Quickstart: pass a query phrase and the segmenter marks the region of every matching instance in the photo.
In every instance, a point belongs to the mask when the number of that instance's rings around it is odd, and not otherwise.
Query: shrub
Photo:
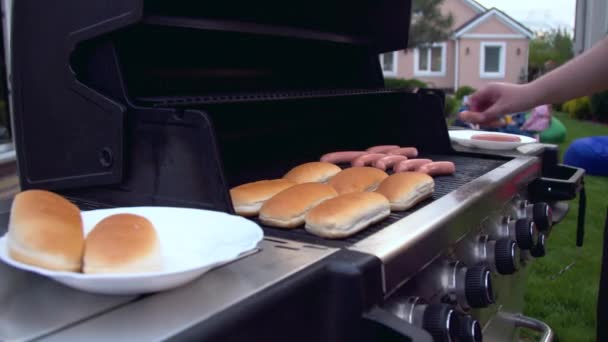
[[[608,90],[603,92],[597,93],[591,96],[590,103],[591,110],[593,118],[599,121],[608,122]]]
[[[389,78],[385,78],[385,87],[392,89],[400,89],[404,88],[407,89],[424,88],[428,88],[428,84],[422,81],[415,79],[403,79]]]
[[[453,96],[450,96],[446,95],[445,98],[445,115],[446,117],[450,117],[456,114],[457,113],[460,106],[460,100]]]
[[[552,104],[553,110],[560,112],[564,111],[563,106],[564,104],[562,103]]]
[[[463,86],[459,88],[458,88],[455,94],[455,97],[460,100],[461,100],[466,96],[473,94],[476,90],[476,89],[469,86]]]
[[[562,109],[568,113],[571,118],[581,119],[586,120],[591,119],[591,105],[589,97],[582,97],[568,101],[564,104]]]

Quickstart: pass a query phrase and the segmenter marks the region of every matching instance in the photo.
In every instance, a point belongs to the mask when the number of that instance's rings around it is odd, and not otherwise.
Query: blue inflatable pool
[[[575,140],[568,149],[565,154],[564,159],[565,164],[585,169],[587,174],[603,176],[608,176],[608,136],[599,136],[595,137],[589,137]]]

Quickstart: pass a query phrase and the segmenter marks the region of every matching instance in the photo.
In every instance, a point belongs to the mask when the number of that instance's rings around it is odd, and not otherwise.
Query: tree
[[[445,0],[414,0],[412,4],[412,23],[410,29],[408,43],[408,48],[418,47],[447,40],[451,32],[453,23],[453,18],[451,14],[445,15],[441,13],[440,6]]]
[[[531,80],[554,68],[568,61],[573,57],[572,44],[572,39],[567,31],[563,30],[554,30],[534,38],[530,43],[529,66],[528,74]]]

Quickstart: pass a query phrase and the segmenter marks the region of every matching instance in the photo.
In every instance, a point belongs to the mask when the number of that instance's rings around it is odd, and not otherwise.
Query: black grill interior
[[[287,230],[265,226],[261,224],[258,220],[254,220],[263,227],[266,236],[270,236],[299,241],[299,242],[323,245],[333,247],[345,247],[356,243],[405,217],[423,207],[481,176],[504,164],[507,160],[503,159],[485,158],[480,156],[450,155],[424,155],[421,157],[431,159],[437,161],[451,161],[455,163],[457,171],[454,175],[450,176],[435,177],[435,191],[433,197],[404,212],[394,212],[386,219],[348,238],[339,240],[332,240],[326,239],[310,234],[302,227],[295,229]]]

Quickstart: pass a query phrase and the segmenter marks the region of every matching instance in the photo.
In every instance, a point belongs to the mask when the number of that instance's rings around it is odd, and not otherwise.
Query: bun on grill
[[[295,185],[293,181],[285,179],[277,179],[273,180],[264,180],[245,184],[232,188],[230,192],[234,208],[236,213],[243,216],[254,216],[258,214],[260,209],[264,203],[278,193]]]
[[[84,244],[83,224],[79,208],[61,196],[54,193],[42,190],[27,190],[16,195],[13,202],[10,217],[7,242],[9,255],[13,259],[23,263],[51,270],[62,271],[80,271]]]
[[[87,236],[84,255],[84,273],[137,273],[158,271],[162,269],[162,257],[159,239],[156,230],[150,221],[141,216],[130,214],[116,214],[105,218],[99,222]]]
[[[330,185],[340,194],[344,194],[354,192],[374,191],[383,180],[388,177],[387,173],[376,168],[370,167],[351,167],[340,172],[330,179],[328,183]]]
[[[306,215],[306,222],[305,229],[311,233],[326,238],[335,239],[348,237],[385,218],[390,214],[390,205],[387,199],[383,196],[377,193],[371,192],[356,192],[341,195],[323,202],[311,210]]]
[[[290,180],[296,183],[305,183],[314,182],[325,183],[332,177],[341,171],[341,168],[334,164],[325,162],[310,162],[295,167],[282,178]]]
[[[386,197],[390,201],[391,210],[396,211],[401,211],[406,210],[412,207],[416,204],[432,195],[434,191],[434,181],[432,177],[424,173],[418,172],[404,172],[392,174],[381,183],[376,191]]]
[[[330,186],[326,184],[316,183],[304,183],[293,186],[279,193],[263,204],[259,217],[264,224],[277,227],[292,228],[304,224],[305,218],[305,214],[311,209],[320,203],[326,200],[337,196],[337,192]]]

